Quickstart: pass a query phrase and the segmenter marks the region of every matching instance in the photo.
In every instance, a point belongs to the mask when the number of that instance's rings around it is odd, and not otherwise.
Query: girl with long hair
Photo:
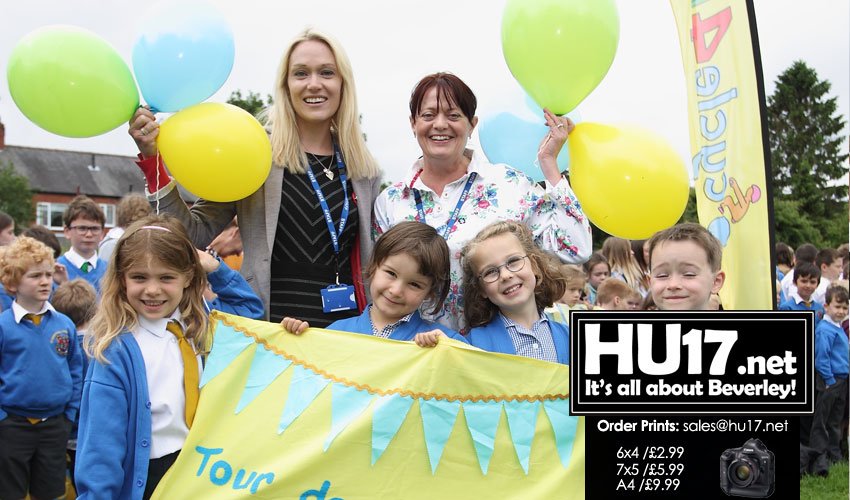
[[[167,216],[150,216],[132,224],[118,242],[103,282],[102,299],[85,341],[85,349],[91,360],[83,389],[77,447],[75,477],[80,499],[101,498],[149,498],[161,478],[177,457],[194,419],[202,363],[200,359],[207,329],[207,317],[203,303],[206,278],[197,253],[179,221]]]

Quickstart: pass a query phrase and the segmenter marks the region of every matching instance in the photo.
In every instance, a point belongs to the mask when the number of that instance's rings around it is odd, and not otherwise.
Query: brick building
[[[35,192],[33,203],[36,213],[36,224],[50,228],[62,239],[63,222],[62,216],[68,202],[79,194],[86,194],[102,207],[106,216],[106,227],[113,227],[116,222],[116,206],[121,197],[130,193],[144,193],[145,185],[143,175],[135,163],[136,157],[16,146],[4,146],[2,123],[0,123],[0,167],[11,163],[17,172],[28,179],[30,188]],[[180,187],[181,196],[190,204],[198,198]]]

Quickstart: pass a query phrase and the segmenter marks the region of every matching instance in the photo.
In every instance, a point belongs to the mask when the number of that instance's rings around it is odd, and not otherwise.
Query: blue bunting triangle
[[[284,408],[279,425],[278,434],[282,434],[289,426],[312,402],[321,391],[329,384],[328,380],[308,369],[306,369],[299,365],[293,366],[293,374]]]
[[[202,387],[207,383],[218,375],[246,348],[250,345],[255,343],[254,339],[247,336],[237,331],[232,327],[219,322],[216,327],[211,354],[206,361],[202,378],[199,386]]]
[[[420,398],[420,411],[424,430],[425,440],[433,475],[439,463],[444,448],[455,422],[461,403],[457,401],[445,401],[433,399],[429,400]]]
[[[507,417],[510,434],[517,456],[525,474],[528,474],[530,453],[540,406],[539,402],[505,401],[504,406]]]
[[[371,465],[373,466],[386,449],[389,443],[397,433],[414,401],[412,397],[392,394],[387,396],[377,395],[373,409],[372,432],[372,454]]]
[[[246,383],[235,411],[236,415],[249,404],[284,371],[293,363],[290,360],[267,349],[263,345],[258,345],[255,353]]]
[[[578,424],[578,416],[569,415],[569,399],[549,401],[543,401],[543,407],[549,419],[555,435],[556,444],[561,461],[564,468],[568,467],[577,430]]]
[[[361,390],[338,383],[333,383],[332,388],[332,424],[331,429],[325,441],[324,451],[326,451],[334,439],[357,417],[365,410],[374,397],[373,395],[364,390]]]
[[[476,402],[468,401],[463,403],[464,414],[466,419],[466,423],[472,439],[482,473],[486,476],[491,456],[495,446],[495,438],[502,410],[502,402],[488,401]]]

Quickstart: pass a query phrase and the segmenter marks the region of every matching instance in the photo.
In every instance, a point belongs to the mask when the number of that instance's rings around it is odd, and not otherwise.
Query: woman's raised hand
[[[566,116],[558,116],[544,107],[545,124],[551,129],[541,142],[538,152],[538,160],[545,177],[550,183],[555,184],[560,177],[557,162],[557,157],[567,140],[568,135],[575,127],[574,122]]]
[[[130,126],[128,132],[135,142],[143,158],[147,158],[156,156],[157,152],[156,138],[159,132],[159,125],[156,121],[155,115],[146,107],[139,107],[129,121]]]

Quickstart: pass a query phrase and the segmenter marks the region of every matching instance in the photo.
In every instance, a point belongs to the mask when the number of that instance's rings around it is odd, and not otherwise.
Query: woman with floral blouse
[[[529,226],[538,245],[568,263],[580,263],[586,261],[592,250],[589,224],[567,180],[559,172],[556,158],[575,125],[567,116],[557,116],[544,108],[544,116],[550,131],[542,141],[538,154],[538,161],[545,178],[545,189],[521,172],[503,164],[490,164],[481,153],[465,148],[478,119],[475,115],[477,101],[469,87],[454,74],[436,73],[425,77],[415,87],[410,100],[410,123],[424,155],[413,165],[403,180],[385,189],[375,201],[373,225],[374,239],[400,221],[415,220],[430,224],[447,240],[451,253],[451,287],[441,312],[429,319],[459,331],[463,330],[460,249],[483,228],[496,220],[517,220]]]

